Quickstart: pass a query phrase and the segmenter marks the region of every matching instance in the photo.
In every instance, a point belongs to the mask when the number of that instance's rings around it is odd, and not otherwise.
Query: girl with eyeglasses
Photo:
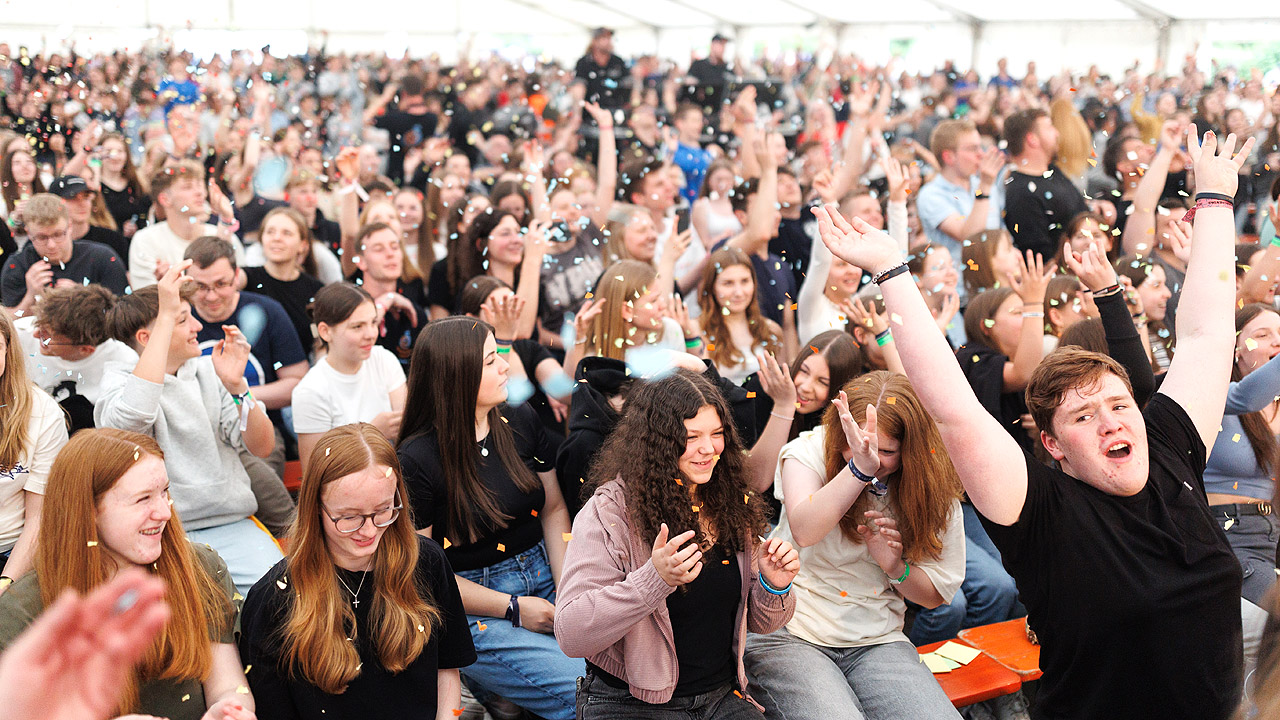
[[[407,493],[394,448],[372,424],[360,423],[338,427],[324,434],[313,448],[300,490],[290,552],[250,590],[244,604],[240,651],[261,717],[283,720],[320,717],[337,720],[372,717],[420,720],[455,717],[461,705],[458,668],[476,659],[453,571],[439,544],[414,533],[412,520],[403,505]]]

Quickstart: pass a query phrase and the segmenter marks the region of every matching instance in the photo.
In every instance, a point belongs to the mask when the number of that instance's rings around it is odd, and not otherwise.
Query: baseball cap
[[[59,176],[52,181],[48,189],[49,192],[58,196],[64,199],[70,199],[84,192],[91,192],[91,189],[83,178],[78,176]]]

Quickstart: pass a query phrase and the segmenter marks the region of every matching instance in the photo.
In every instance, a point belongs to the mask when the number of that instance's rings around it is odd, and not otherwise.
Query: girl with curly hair
[[[752,678],[751,690],[773,718],[957,718],[957,713],[902,631],[907,600],[929,608],[949,602],[965,578],[965,537],[960,503],[961,485],[936,428],[905,376],[879,370],[850,381],[828,407],[822,426],[789,443],[781,453],[780,483],[785,511],[771,538],[792,541],[800,548],[803,569],[795,579],[797,610],[786,628],[749,638],[745,661]]]
[[[744,448],[732,423],[727,402],[710,381],[685,369],[643,384],[631,391],[620,423],[603,448],[591,476],[596,491],[578,515],[566,557],[555,622],[556,636],[567,655],[587,658],[587,676],[578,689],[577,708],[579,720],[642,715],[649,718],[762,718],[758,706],[746,696],[746,677],[742,661],[748,631],[768,634],[788,621],[795,607],[790,584],[799,569],[797,552],[785,539],[757,540],[766,528],[764,500],[749,492]]]
[[[784,336],[781,326],[760,312],[756,289],[757,282],[756,273],[749,257],[740,249],[726,247],[713,253],[705,264],[699,302],[704,311],[703,330],[708,354],[722,376],[738,384],[760,369],[759,355],[769,351],[786,363],[795,353],[794,343],[788,343],[784,354]]]

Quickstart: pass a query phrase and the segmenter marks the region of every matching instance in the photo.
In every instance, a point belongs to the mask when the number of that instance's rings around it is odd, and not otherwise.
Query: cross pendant
[[[353,604],[353,608],[358,608],[359,603],[358,599],[353,598],[352,602]]]

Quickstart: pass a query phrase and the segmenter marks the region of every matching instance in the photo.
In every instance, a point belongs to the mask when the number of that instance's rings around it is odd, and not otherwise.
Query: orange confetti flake
[[[535,508],[534,510],[531,510],[531,515],[534,517],[538,517],[538,512]]]
[[[477,622],[478,631],[483,631],[487,629],[487,625],[485,623],[481,622]]]
[[[505,552],[506,548],[505,549],[505,544],[501,543],[497,543],[496,547],[499,552]]]
[[[681,478],[677,477],[678,478],[674,478],[674,480],[678,485],[683,486],[683,483]]]
[[[848,597],[848,595],[847,591],[840,591],[840,593],[839,593],[841,597]]]
[[[748,391],[746,395],[747,399],[752,399],[756,397],[757,393],[753,391]]]
[[[896,397],[894,396],[888,396],[886,399],[887,404],[892,405],[896,405]]]
[[[455,708],[451,711],[455,717],[459,717],[463,714],[464,710],[463,708]]]
[[[564,542],[569,542],[572,538],[572,533],[567,532],[563,532],[565,533],[562,533],[562,538]]]
[[[443,541],[442,546],[443,549],[448,549],[451,545],[451,544],[450,540],[446,537]]]

